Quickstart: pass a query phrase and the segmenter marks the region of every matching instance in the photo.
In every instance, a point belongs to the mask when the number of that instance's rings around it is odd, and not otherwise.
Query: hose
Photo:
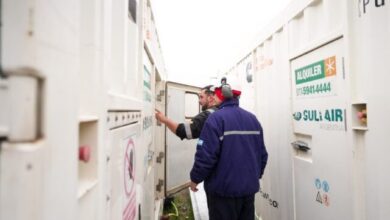
[[[174,216],[178,217],[179,215],[178,210],[174,202],[172,200],[171,203],[175,210],[175,213],[168,213],[168,216]]]

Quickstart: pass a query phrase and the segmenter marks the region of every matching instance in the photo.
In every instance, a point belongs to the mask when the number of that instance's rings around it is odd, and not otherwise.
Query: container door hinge
[[[162,159],[164,158],[164,152],[159,152],[159,154],[156,158],[156,162],[158,163],[162,163]]]
[[[156,191],[161,192],[163,185],[164,187],[164,182],[161,178],[160,180],[159,178],[158,183],[156,186]]]
[[[164,90],[160,90],[159,94],[157,96],[157,101],[161,102],[162,101],[162,97],[165,96],[165,91]]]

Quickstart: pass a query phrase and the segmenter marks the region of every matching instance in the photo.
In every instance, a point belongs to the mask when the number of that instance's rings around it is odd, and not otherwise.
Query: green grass
[[[163,215],[165,216],[169,216],[169,220],[194,220],[194,217],[192,208],[190,195],[188,190],[184,190],[174,195],[173,200],[171,199],[167,199],[164,206]]]

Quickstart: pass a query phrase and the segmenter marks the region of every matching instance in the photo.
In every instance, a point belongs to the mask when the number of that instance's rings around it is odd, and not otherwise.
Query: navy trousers
[[[254,204],[254,200],[255,196],[254,194],[249,196],[234,198],[227,197],[223,197],[212,195],[207,194],[207,200],[209,212],[209,220],[254,220],[255,218],[254,211],[255,213]]]

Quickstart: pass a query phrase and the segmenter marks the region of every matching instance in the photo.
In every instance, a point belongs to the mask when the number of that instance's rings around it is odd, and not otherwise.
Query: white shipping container
[[[264,220],[294,219],[298,220],[327,219],[381,220],[388,219],[390,215],[390,191],[387,187],[390,177],[385,170],[390,164],[387,156],[390,152],[386,142],[390,123],[389,109],[390,105],[387,88],[390,81],[386,63],[390,61],[390,7],[388,1],[312,0],[294,0],[257,38],[256,43],[250,46],[236,64],[229,68],[228,75],[240,70],[250,56],[254,67],[254,82],[243,82],[244,91],[252,89],[255,94],[255,112],[263,126],[269,158],[268,165],[261,183],[261,190],[256,199],[257,216]],[[253,106],[247,104],[244,92],[241,105],[251,111]]]
[[[178,138],[166,130],[165,126],[157,125],[154,115],[156,109],[165,112],[179,121],[188,120],[199,112],[198,96],[199,88],[166,82],[167,76],[156,30],[150,2],[146,0],[124,0],[102,1],[91,0],[47,1],[4,0],[1,9],[1,42],[0,104],[0,220],[49,220],[56,219],[109,220],[158,219],[162,214],[162,202],[165,197],[185,187],[189,177],[189,156],[193,156],[195,145],[193,141],[178,142]],[[178,163],[167,158],[180,158],[180,151],[188,152]],[[182,169],[180,161],[184,163],[187,169]],[[175,109],[178,104],[184,108]]]
[[[1,26],[0,119],[0,220],[102,219],[158,219],[161,215],[163,198],[183,189],[188,179],[195,149],[194,139],[181,141],[164,126],[158,125],[154,117],[155,108],[177,121],[189,120],[200,111],[196,96],[200,88],[168,82],[151,5],[148,0],[127,0],[103,1],[89,0],[47,1],[3,0],[1,10]],[[263,220],[296,220],[329,219],[384,220],[390,216],[390,191],[387,187],[390,177],[385,170],[390,165],[387,156],[390,152],[385,140],[390,122],[390,101],[386,90],[390,81],[386,64],[390,58],[390,5],[384,0],[294,0],[279,17],[262,32],[226,74],[237,78],[242,87],[241,105],[258,116],[263,126],[269,157],[268,165],[261,183],[261,190],[256,196],[256,215]]]

